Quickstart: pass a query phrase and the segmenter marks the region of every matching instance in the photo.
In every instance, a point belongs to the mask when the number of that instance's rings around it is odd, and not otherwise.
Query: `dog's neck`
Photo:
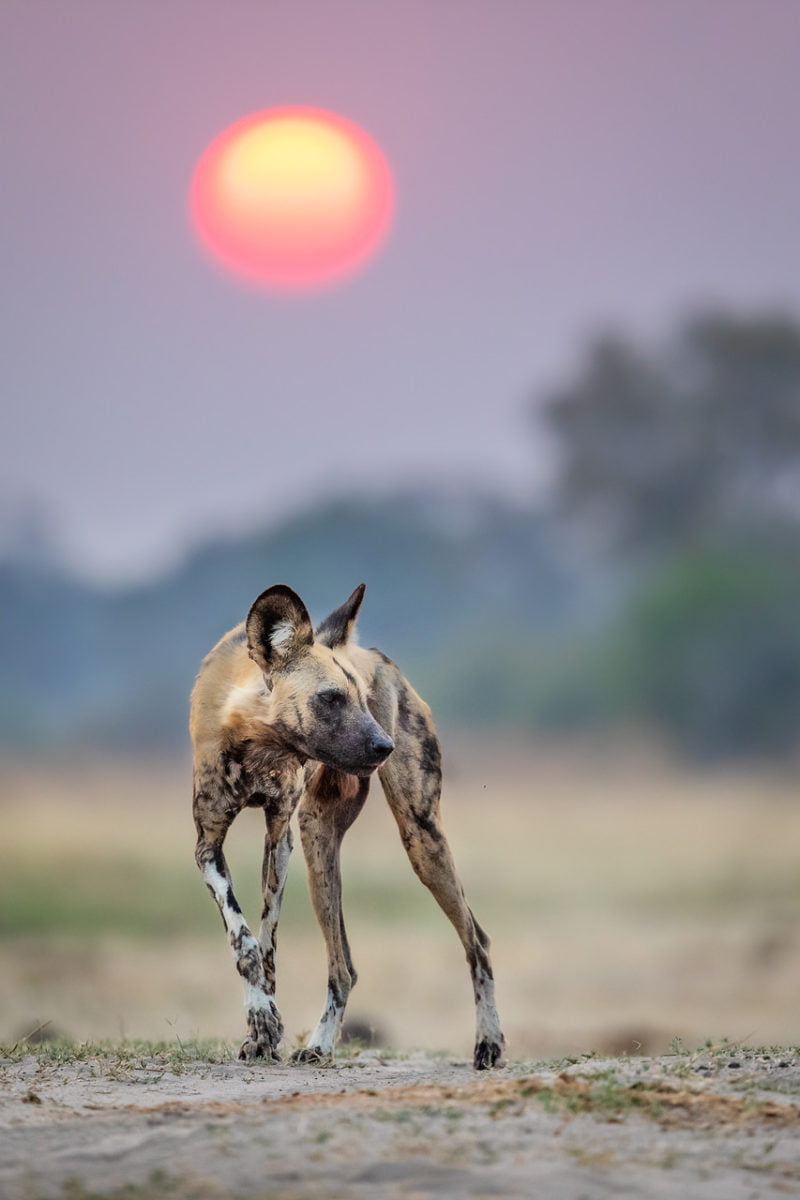
[[[245,770],[256,778],[269,778],[277,780],[281,777],[291,777],[303,768],[308,758],[292,744],[281,721],[272,722],[251,716],[230,720],[225,729],[226,741],[231,751],[236,754]]]

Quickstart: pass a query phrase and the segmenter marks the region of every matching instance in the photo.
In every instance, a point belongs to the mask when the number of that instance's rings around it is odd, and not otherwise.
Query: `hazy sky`
[[[691,305],[719,300],[743,309],[776,304],[800,310],[800,0],[67,0],[2,0],[0,7],[2,338],[3,424],[1,502],[37,498],[53,511],[70,560],[86,573],[135,576],[168,561],[180,545],[214,531],[281,515],[325,491],[460,474],[518,491],[534,474],[536,454],[523,422],[526,397],[567,371],[588,333],[610,322],[655,334]],[[215,134],[244,114],[283,103],[329,107],[364,126],[382,147],[394,171],[398,214],[388,244],[367,270],[341,288],[300,299],[254,291],[219,272],[198,249],[187,221],[186,191],[197,157]]]

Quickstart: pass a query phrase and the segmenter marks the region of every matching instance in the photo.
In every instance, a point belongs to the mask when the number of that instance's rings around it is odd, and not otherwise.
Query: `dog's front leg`
[[[328,988],[322,1015],[306,1046],[291,1057],[296,1062],[316,1062],[332,1058],[348,998],[357,978],[345,930],[342,911],[340,852],[342,838],[365,803],[369,785],[369,779],[355,781],[350,776],[338,795],[331,783],[337,774],[325,771],[310,787],[299,810],[299,821],[312,902],[325,939],[328,958]]]
[[[242,1044],[239,1057],[243,1059],[265,1058],[280,1061],[277,1048],[283,1033],[283,1027],[271,990],[268,985],[259,943],[249,929],[233,892],[231,876],[222,850],[223,841],[232,818],[222,818],[214,811],[203,813],[203,805],[195,798],[195,819],[198,835],[195,857],[208,888],[219,908],[239,974],[243,980],[248,1036]]]
[[[287,819],[284,827],[276,827],[267,815],[267,831],[265,838],[262,871],[262,886],[263,904],[258,938],[264,967],[267,988],[271,995],[275,994],[276,970],[277,928],[293,843],[292,834]]]

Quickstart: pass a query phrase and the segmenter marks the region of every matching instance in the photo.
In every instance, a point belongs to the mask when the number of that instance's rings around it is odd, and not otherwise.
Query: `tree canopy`
[[[555,497],[557,511],[575,521],[605,549],[649,557],[700,544],[738,544],[796,533],[800,520],[800,326],[785,316],[736,317],[715,312],[688,320],[668,342],[649,350],[621,336],[603,336],[592,345],[572,383],[546,398],[541,408],[545,423],[554,434],[561,462]]]

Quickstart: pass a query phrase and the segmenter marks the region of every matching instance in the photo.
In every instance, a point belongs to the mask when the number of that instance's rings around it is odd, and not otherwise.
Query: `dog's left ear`
[[[316,630],[316,640],[332,649],[345,645],[350,640],[363,599],[365,591],[365,584],[361,583],[353,592],[345,603],[335,610],[320,623]]]
[[[246,620],[246,635],[249,655],[266,674],[284,665],[300,651],[313,643],[313,630],[310,618],[304,603],[294,591],[285,585],[276,585],[263,592],[253,604]]]

